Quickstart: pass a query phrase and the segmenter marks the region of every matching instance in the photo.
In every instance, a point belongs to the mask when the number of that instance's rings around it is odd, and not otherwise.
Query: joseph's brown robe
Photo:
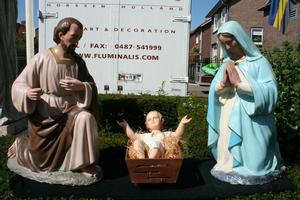
[[[78,170],[92,164],[96,164],[98,160],[98,133],[97,124],[99,107],[97,105],[97,89],[93,79],[88,72],[84,61],[76,54],[74,54],[74,61],[67,62],[59,60],[52,51],[52,49],[47,49],[35,55],[15,81],[12,87],[12,97],[14,105],[18,111],[28,114],[28,136],[23,135],[18,137],[16,141],[16,156],[19,164],[28,168],[35,172],[42,171],[51,171],[60,170],[65,171]],[[72,92],[64,90],[59,84],[59,80],[64,78],[70,76],[80,80],[84,83],[85,88],[85,92]],[[29,88],[40,88],[44,91],[39,101],[33,101],[27,98],[26,93]]]

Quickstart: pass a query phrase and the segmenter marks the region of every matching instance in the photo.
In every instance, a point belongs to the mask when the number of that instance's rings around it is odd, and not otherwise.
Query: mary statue
[[[207,119],[209,124],[208,143],[217,162],[211,171],[212,175],[218,179],[233,184],[249,185],[266,183],[278,178],[284,168],[278,146],[276,129],[274,121],[274,110],[278,97],[277,84],[271,66],[267,59],[263,56],[239,23],[233,21],[229,21],[222,25],[219,29],[217,34],[224,53],[224,61],[218,72],[212,82],[209,93],[209,102]]]

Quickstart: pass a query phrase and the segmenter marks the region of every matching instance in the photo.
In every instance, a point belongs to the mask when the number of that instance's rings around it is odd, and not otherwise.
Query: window
[[[216,13],[213,18],[213,24],[214,22],[213,27],[213,32],[216,32],[217,31],[219,26],[220,14],[218,13]]]
[[[212,46],[212,53],[211,57],[214,58],[218,57],[217,56],[217,50],[218,44],[217,43],[213,43]]]
[[[199,34],[197,34],[196,37],[195,44],[199,44]]]
[[[222,60],[223,58],[223,50],[224,49],[220,48],[220,54],[219,59]]]
[[[199,37],[200,42],[199,47],[201,53],[202,51],[202,32],[200,32]]]
[[[289,20],[292,20],[297,18],[297,10],[295,9],[296,10],[291,10],[289,14]]]
[[[251,28],[251,38],[254,43],[258,46],[262,46],[263,42],[263,28]]]
[[[290,5],[289,10],[290,10],[289,13],[289,20],[293,20],[297,19],[297,8],[296,3],[293,3],[293,1],[290,1],[289,7]]]
[[[222,24],[226,22],[227,20],[227,7],[224,7],[221,12],[221,22]]]

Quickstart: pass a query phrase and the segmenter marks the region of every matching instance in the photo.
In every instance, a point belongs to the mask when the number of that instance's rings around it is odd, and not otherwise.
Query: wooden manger
[[[167,158],[151,159],[145,158],[147,159],[134,159],[130,158],[128,148],[127,148],[126,152],[125,159],[129,174],[131,182],[134,184],[147,184],[170,183],[176,183],[178,178],[179,173],[182,165],[183,158],[181,150],[178,144],[176,148],[179,148],[179,155],[176,156],[176,158]]]

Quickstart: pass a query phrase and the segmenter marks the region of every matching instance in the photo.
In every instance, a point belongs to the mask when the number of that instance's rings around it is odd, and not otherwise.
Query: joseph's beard
[[[74,53],[76,48],[69,47],[65,50],[69,53]]]
[[[61,45],[66,52],[69,53],[74,53],[76,48],[76,45],[72,44],[68,46],[63,43],[61,43]]]

